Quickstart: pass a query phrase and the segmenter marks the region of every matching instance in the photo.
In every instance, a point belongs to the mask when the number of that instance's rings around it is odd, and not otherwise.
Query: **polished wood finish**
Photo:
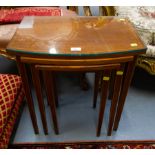
[[[55,102],[56,107],[58,107],[59,106],[58,99],[57,89],[56,82],[57,73],[54,73],[53,76],[53,86],[54,90]]]
[[[116,70],[113,70],[111,73],[110,83],[109,88],[109,92],[108,99],[110,99],[111,100],[113,96],[114,88],[114,84],[115,78]]]
[[[94,86],[94,90],[93,103],[93,108],[95,109],[96,108],[96,104],[98,95],[99,89],[101,82],[101,72],[95,72],[95,77]]]
[[[78,72],[85,71],[94,72],[94,70],[99,70],[101,71],[106,70],[104,71],[104,75],[106,78],[106,76],[110,77],[110,70],[117,69],[119,69],[120,65],[121,64],[109,64],[105,65],[101,65],[91,66],[91,69],[90,66],[58,66],[40,65],[35,65],[35,68],[38,70],[42,70],[44,74],[45,83],[47,95],[48,101],[51,106],[51,111],[54,125],[56,134],[58,134],[57,120],[56,113],[55,102],[53,82],[53,78],[50,73],[50,71],[70,71],[76,71],[74,72],[80,71]],[[103,118],[105,105],[106,103],[106,98],[108,91],[109,79],[107,82],[106,79],[104,81],[104,87],[102,87],[102,92],[101,103],[99,117],[97,129],[97,131],[96,135],[99,136],[100,134]],[[50,84],[50,81],[52,81],[52,84]],[[104,77],[103,78],[104,80]]]
[[[99,111],[98,123],[97,127],[97,131],[96,135],[99,136],[100,136],[101,129],[104,115],[104,113],[106,102],[108,92],[110,76],[110,72],[109,70],[105,70],[103,74],[104,74],[103,77],[103,79],[101,91],[101,99]],[[109,78],[109,79],[104,79],[104,77],[105,77]]]
[[[46,70],[51,71],[49,70],[60,72],[64,71],[68,72],[72,71],[73,72],[84,72],[82,71],[92,72],[99,71],[97,70],[101,71],[105,69],[109,69],[109,70],[114,68],[118,68],[120,64],[118,63],[114,64],[100,65],[84,66],[55,66],[51,65],[53,66],[47,65],[36,65],[35,67],[38,69],[42,70]]]
[[[98,65],[102,64],[103,65],[114,63],[123,63],[133,60],[133,53],[131,56],[127,55],[128,56],[119,56],[119,57],[115,55],[112,58],[111,54],[109,59],[109,57],[77,57],[61,57],[59,58],[55,57],[56,58],[50,57],[50,60],[49,57],[43,58],[43,55],[42,57],[38,57],[41,55],[34,56],[36,57],[23,56],[21,57],[21,61],[25,63],[38,64],[49,65],[53,65],[70,66],[79,66]]]
[[[21,23],[14,36],[7,48],[7,52],[11,55],[15,55],[19,56],[22,63],[32,64],[35,66],[35,70],[42,70],[44,74],[45,83],[47,91],[47,95],[50,106],[55,129],[55,132],[58,133],[58,130],[56,114],[53,83],[51,84],[49,71],[56,72],[66,71],[84,72],[93,72],[104,71],[105,75],[110,77],[110,73],[113,69],[117,70],[122,63],[128,64],[128,69],[124,77],[124,81],[122,85],[117,111],[115,122],[116,127],[119,121],[131,79],[131,74],[133,71],[133,64],[136,62],[132,59],[140,54],[145,53],[146,47],[140,39],[131,23],[127,19],[116,17],[80,17],[25,17]],[[97,131],[97,136],[100,135],[105,106],[109,85],[109,81],[103,80],[101,94],[101,100],[99,117]],[[117,95],[118,92],[114,92],[112,100],[112,111],[115,111],[118,98]],[[114,113],[110,115],[110,124],[113,124]],[[119,88],[120,81],[119,77],[117,77],[115,83]],[[112,125],[109,125],[110,131]]]
[[[54,89],[54,82],[53,84],[54,80],[53,77],[49,71],[43,71],[44,81],[47,95],[47,99],[50,106],[52,116],[54,128],[55,134],[59,134],[58,123],[57,124],[58,120],[57,122],[56,107],[55,98],[54,94],[55,96]]]
[[[120,95],[118,104],[117,109],[115,120],[114,124],[114,128],[112,129],[117,130],[121,116],[125,102],[125,101],[128,91],[131,81],[134,71],[135,67],[135,62],[137,58],[136,56],[134,60],[135,61],[132,61],[127,63],[127,68],[123,81],[121,90],[121,94]]]
[[[41,85],[39,75],[39,71],[35,69],[35,66],[33,65],[31,65],[31,72],[34,86],[36,94],[38,101],[39,108],[41,116],[42,123],[43,125],[43,129],[45,134],[48,134],[48,129],[46,117],[45,107],[43,98]]]
[[[36,118],[34,106],[32,97],[31,92],[31,90],[29,84],[26,70],[25,65],[25,64],[21,62],[20,57],[16,57],[16,59],[18,67],[22,81],[23,87],[24,89],[27,102],[30,114],[33,127],[35,134],[39,134],[39,131],[37,122],[37,118]]]
[[[21,23],[14,36],[12,40],[7,47],[7,51],[13,51],[17,54],[42,55],[55,56],[90,56],[90,57],[94,56],[117,55],[126,54],[131,52],[137,54],[140,52],[145,51],[146,48],[143,43],[140,39],[132,25],[127,19],[123,19],[118,17],[80,17],[25,17]],[[72,50],[72,48],[79,48],[79,51],[75,49]]]
[[[108,136],[111,136],[113,129],[113,124],[115,117],[116,110],[119,97],[121,88],[121,85],[123,77],[124,70],[124,66],[120,66],[122,67],[114,73],[116,73],[115,75],[114,84],[113,89],[114,87],[112,94],[112,98],[110,110],[109,119],[108,132]]]
[[[121,87],[124,71],[124,66],[122,63],[121,68],[120,68],[116,70],[112,70],[110,75],[110,79],[109,79],[110,81],[109,86],[110,96],[112,101],[110,102],[112,102],[110,108],[109,120],[108,131],[107,135],[110,136],[111,136],[111,135],[113,128],[113,124],[115,117],[116,110],[117,106],[117,103],[119,98]],[[96,102],[99,89],[99,87],[101,83],[100,80],[101,82],[101,77],[103,76],[101,72],[96,72],[95,75],[95,80],[94,93],[93,104],[93,108],[96,108]],[[120,73],[122,74],[119,74]]]

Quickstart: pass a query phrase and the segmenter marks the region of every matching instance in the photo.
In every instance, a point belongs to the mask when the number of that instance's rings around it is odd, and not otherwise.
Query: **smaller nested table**
[[[45,134],[49,133],[48,132],[45,111],[41,89],[39,74],[41,70],[44,76],[47,93],[47,97],[49,102],[54,125],[55,133],[59,134],[55,104],[55,98],[56,94],[54,90],[54,84],[51,84],[49,81],[53,82],[53,78],[54,72],[65,71],[74,72],[90,72],[103,73],[102,81],[101,99],[98,123],[97,128],[97,136],[99,136],[101,129],[104,112],[111,74],[111,70],[115,71],[114,89],[109,117],[108,135],[111,135],[114,119],[116,120],[116,125],[118,125],[121,115],[132,76],[134,70],[134,66],[137,55],[145,53],[146,47],[140,39],[132,25],[127,19],[115,17],[25,17],[21,23],[14,36],[7,47],[7,52],[12,55],[16,56],[17,63],[19,68],[23,83],[34,129],[37,134],[38,128],[29,84],[25,64],[29,64],[32,72],[33,81],[38,99],[42,122]],[[116,106],[118,110],[117,118],[115,119]]]

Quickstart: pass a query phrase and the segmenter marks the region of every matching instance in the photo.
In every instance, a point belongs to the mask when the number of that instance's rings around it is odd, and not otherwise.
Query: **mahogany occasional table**
[[[59,134],[55,104],[55,95],[52,81],[54,72],[65,71],[74,72],[90,72],[103,73],[103,78],[101,93],[101,99],[97,131],[97,136],[101,135],[100,134],[102,123],[109,85],[110,76],[112,70],[115,70],[114,90],[113,93],[111,107],[109,117],[108,135],[110,136],[113,128],[114,118],[115,120],[115,130],[117,128],[121,115],[134,69],[136,57],[140,54],[145,53],[146,47],[140,39],[131,23],[127,19],[123,19],[118,17],[106,17],[103,16],[99,17],[24,17],[24,18],[7,48],[7,52],[12,55],[16,56],[17,62],[23,83],[34,129],[37,134],[38,130],[34,108],[30,88],[28,81],[27,73],[25,68],[25,64],[29,64],[32,72],[33,82],[38,100],[39,107],[43,126],[45,134],[48,134],[47,124],[39,76],[40,71],[43,72],[47,94],[53,120],[55,133]],[[117,107],[117,117],[115,118],[116,109]]]

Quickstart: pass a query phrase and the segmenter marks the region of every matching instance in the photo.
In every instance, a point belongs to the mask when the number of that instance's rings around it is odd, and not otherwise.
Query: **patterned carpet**
[[[79,142],[61,143],[27,143],[13,144],[9,145],[9,148],[12,149],[155,149],[155,141],[115,141],[117,142],[112,141],[108,142],[105,141],[101,142]]]

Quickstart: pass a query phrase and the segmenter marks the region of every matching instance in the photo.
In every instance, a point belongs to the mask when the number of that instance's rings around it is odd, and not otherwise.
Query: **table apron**
[[[81,58],[75,59],[59,58],[40,58],[24,57],[20,57],[21,62],[31,64],[37,64],[42,65],[40,64],[47,65],[53,65],[60,66],[58,65],[67,66],[82,66],[99,65],[111,64],[118,63],[123,63],[131,61],[133,61],[134,57],[135,56],[123,56],[125,57],[121,57],[105,58],[106,57],[102,58],[87,58],[85,59]]]
[[[115,64],[101,65],[82,66],[62,66],[46,65],[35,65],[35,68],[39,70],[45,70],[58,71],[56,72],[61,71],[76,71],[74,72],[79,71],[85,71],[90,72],[101,71],[107,69],[118,69],[120,66],[120,64],[118,63]]]

